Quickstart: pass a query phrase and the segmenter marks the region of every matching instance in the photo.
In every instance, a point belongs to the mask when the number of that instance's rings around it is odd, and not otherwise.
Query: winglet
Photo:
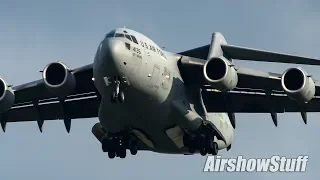
[[[0,119],[1,117],[0,121],[3,132],[7,131],[6,130],[7,118],[7,113],[1,114],[1,115]]]
[[[66,129],[68,133],[70,133],[71,127],[71,119],[67,118],[65,119],[64,120],[64,124]]]
[[[303,120],[306,125],[307,123],[307,113],[305,112],[301,112],[301,115]]]
[[[231,144],[227,147],[227,151],[229,151],[231,148]]]
[[[1,121],[1,126],[4,133],[6,130],[6,121]]]
[[[228,116],[230,120],[230,122],[234,129],[236,128],[235,114],[230,112],[228,112]]]
[[[42,134],[43,131],[43,127],[44,121],[42,120],[38,120],[37,122],[39,129]]]
[[[278,113],[272,112],[270,113],[274,124],[277,128],[278,125],[278,121],[277,114]]]
[[[277,114],[273,109],[271,98],[272,98],[271,91],[269,90],[265,90],[266,96],[268,98],[266,98],[269,109],[273,122],[276,127],[278,126],[278,119]]]
[[[39,101],[37,100],[33,100],[33,104],[37,112],[39,120],[37,120],[38,127],[41,133],[43,132],[43,128],[44,120],[42,120],[42,117],[41,112],[39,108]]]
[[[62,107],[64,120],[64,124],[66,129],[68,133],[70,133],[71,127],[71,118],[69,118],[69,111],[67,106],[64,100],[62,99],[61,98],[60,103]]]

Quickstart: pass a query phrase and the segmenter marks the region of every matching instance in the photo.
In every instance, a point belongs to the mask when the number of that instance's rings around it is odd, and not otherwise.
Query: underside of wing
[[[100,103],[95,94],[91,94],[91,96],[87,96],[81,97],[80,95],[73,97],[67,98],[64,102],[64,106],[58,99],[54,100],[40,102],[37,107],[33,103],[25,104],[21,106],[13,106],[7,113],[7,122],[33,121],[38,120],[59,120],[59,119],[63,120],[67,115],[69,119],[88,118],[97,117],[98,113],[99,103]]]
[[[92,64],[87,65],[73,70],[71,70],[65,65],[61,62],[55,62],[47,65],[43,72],[43,79],[38,80],[24,84],[18,86],[12,87],[15,95],[15,104],[18,104],[27,102],[31,102],[34,100],[40,100],[45,99],[54,98],[58,96],[71,95],[81,94],[91,92],[95,92],[95,87],[92,80],[93,76],[92,68]],[[58,92],[57,88],[58,89],[63,91]],[[52,92],[56,90],[57,92]]]
[[[270,94],[270,95],[263,93],[249,93],[245,91],[243,92],[236,91],[225,93],[210,90],[208,91],[203,91],[202,94],[204,101],[205,106],[208,112],[221,112],[228,113],[231,122],[234,128],[235,126],[235,113],[269,113],[276,127],[278,124],[278,120],[277,113],[294,112],[300,112],[303,121],[307,125],[307,112],[320,112],[320,100],[317,96],[307,103],[303,104],[291,100],[287,96],[278,94]]]
[[[37,121],[41,132],[43,122],[46,120],[54,120],[63,119],[68,132],[70,131],[71,119],[97,117],[100,100],[100,95],[96,90],[93,79],[92,64],[87,65],[76,69],[71,69],[61,62],[54,62],[47,65],[43,71],[43,79],[12,87],[7,84],[3,79],[0,79],[1,99],[0,97],[1,125],[4,131],[7,122],[34,121]]]
[[[296,112],[302,112],[300,111],[309,112],[320,112],[320,98],[313,98],[310,102],[303,104],[298,103],[291,100],[285,95],[279,94],[275,94],[267,95],[263,93],[250,93],[246,91],[232,91],[225,94],[221,92],[217,92],[209,90],[202,92],[205,104],[208,112],[227,112],[230,110],[235,113],[268,113],[275,112],[273,113]]]

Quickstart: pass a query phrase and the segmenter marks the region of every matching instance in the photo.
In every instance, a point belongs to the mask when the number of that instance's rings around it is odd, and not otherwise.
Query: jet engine
[[[5,81],[1,78],[0,79],[0,113],[2,113],[8,111],[13,105],[15,101],[15,95],[11,87],[9,87]]]
[[[230,90],[234,89],[237,85],[238,81],[238,76],[236,71],[234,67],[231,62],[226,59],[222,57],[218,58],[213,58],[207,61],[204,66],[203,71],[205,79],[207,80],[212,87],[217,89],[220,90]]]
[[[315,84],[311,77],[301,68],[290,68],[284,72],[281,78],[281,84],[283,89],[287,94],[289,98],[298,102],[302,103],[306,103],[312,99],[315,95]]]
[[[52,93],[60,97],[66,96],[70,94],[75,89],[76,85],[76,81],[74,76],[66,65],[61,62],[55,62],[48,64],[43,71],[43,77],[45,85],[51,93]]]

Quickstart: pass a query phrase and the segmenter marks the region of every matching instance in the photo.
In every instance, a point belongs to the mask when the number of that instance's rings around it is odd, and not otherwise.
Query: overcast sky
[[[71,0],[67,1],[59,0],[52,1],[34,0],[25,1],[9,0],[0,0],[0,75],[11,84],[16,85],[41,78],[40,70],[47,64],[53,61],[62,60],[72,68],[92,63],[97,46],[107,32],[118,27],[128,27],[146,35],[160,46],[165,46],[167,51],[177,52],[208,44],[213,32],[218,31],[224,35],[228,43],[231,44],[314,57],[320,57],[320,37],[319,2],[314,0],[253,1],[193,1],[189,0],[179,1],[139,1]],[[62,121],[45,122],[44,133],[40,134],[36,122],[7,124],[7,133],[0,133],[0,179],[7,180],[29,179],[38,180],[74,179],[78,180],[125,179],[129,178],[138,179],[184,178],[188,180],[199,179],[234,179],[238,178],[251,179],[319,179],[320,175],[318,165],[320,158],[319,131],[320,123],[318,114],[309,114],[308,126],[304,125],[299,113],[279,115],[279,128],[274,127],[269,114],[250,115],[246,114],[237,115],[237,125],[232,151],[221,151],[222,157],[234,157],[241,155],[248,157],[268,157],[275,155],[294,157],[301,155],[310,155],[306,173],[202,173],[206,158],[199,155],[190,156],[157,154],[148,152],[139,152],[137,156],[129,156],[125,160],[116,158],[111,160],[101,150],[100,144],[91,133],[91,128],[99,119],[81,119],[73,121],[71,133],[67,134]],[[286,68],[296,66],[292,65],[237,61],[237,65],[282,73]],[[306,70],[320,80],[319,67],[304,66]]]

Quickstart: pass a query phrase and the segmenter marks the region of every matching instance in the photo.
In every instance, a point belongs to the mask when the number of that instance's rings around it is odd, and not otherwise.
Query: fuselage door
[[[155,87],[157,89],[158,89],[158,85],[157,84],[159,77],[160,72],[160,68],[159,66],[155,64],[153,68],[153,70],[150,81],[149,80],[148,86],[152,88]]]

